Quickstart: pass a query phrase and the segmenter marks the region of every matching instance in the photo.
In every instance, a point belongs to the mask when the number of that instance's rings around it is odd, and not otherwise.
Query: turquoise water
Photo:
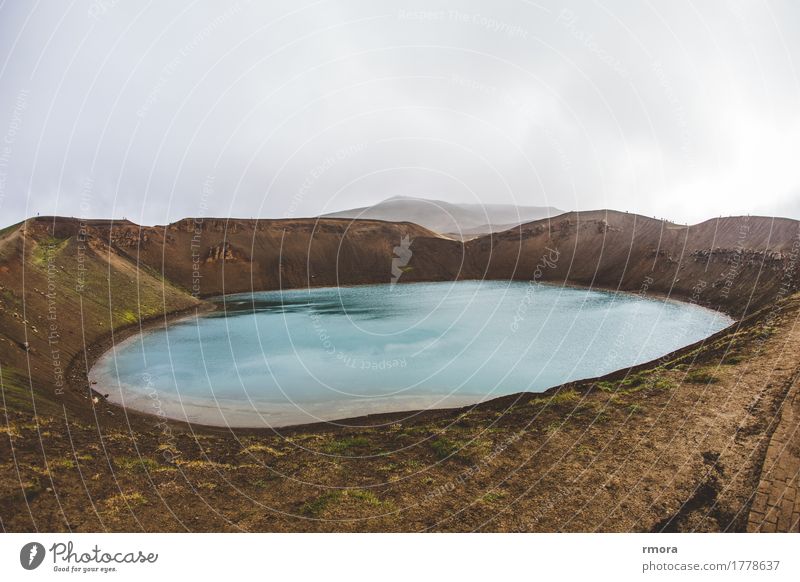
[[[335,419],[380,412],[460,405],[523,391],[540,391],[571,380],[592,377],[652,359],[703,338],[729,325],[732,320],[719,313],[688,304],[612,293],[517,282],[480,281],[312,289],[232,295],[217,299],[219,310],[209,315],[182,320],[123,342],[103,356],[92,371],[100,392],[109,392],[111,400],[142,411],[209,424],[240,426],[273,426]]]

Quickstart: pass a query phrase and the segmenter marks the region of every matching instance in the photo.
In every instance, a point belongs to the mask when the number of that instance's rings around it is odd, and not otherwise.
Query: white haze
[[[186,216],[286,217],[314,215],[372,204],[392,196],[410,196],[465,203],[507,203],[575,209],[615,208],[691,223],[722,214],[769,214],[800,218],[800,182],[797,159],[800,148],[800,2],[723,1],[485,2],[392,1],[148,2],[106,0],[42,2],[5,1],[0,10],[0,224],[7,225],[37,213],[129,219],[158,225]]]

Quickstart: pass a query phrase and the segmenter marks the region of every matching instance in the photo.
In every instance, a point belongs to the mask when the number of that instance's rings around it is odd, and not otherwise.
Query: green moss
[[[18,412],[33,413],[34,409],[30,381],[23,373],[12,367],[0,364],[0,391],[2,395],[0,401],[4,401],[7,408]],[[44,397],[41,393],[37,393],[35,411],[38,417],[49,414],[56,415],[63,414],[63,409],[60,403],[56,403],[52,400]]]
[[[546,426],[544,430],[549,435],[555,434],[560,431],[563,427],[564,423],[560,421],[553,421]]]
[[[282,456],[284,453],[270,446],[266,445],[262,443],[254,443],[245,446],[239,453],[245,455],[268,454],[274,456]]]
[[[576,402],[581,398],[581,394],[574,389],[564,389],[560,390],[551,396],[546,396],[530,400],[530,404],[536,406],[540,405],[557,406]]]
[[[443,460],[455,455],[462,448],[463,448],[461,444],[455,441],[445,437],[438,437],[430,442],[430,446],[437,458]]]
[[[676,387],[676,383],[672,380],[668,378],[658,378],[653,381],[649,388],[653,390],[668,390],[672,389]]]
[[[686,382],[693,384],[714,384],[719,382],[720,380],[715,376],[706,370],[696,370],[687,374],[686,378]]]
[[[119,469],[126,471],[141,471],[152,472],[162,468],[158,462],[152,459],[144,457],[124,457],[115,457],[113,460],[115,466]]]
[[[663,368],[659,367],[649,371],[640,372],[639,374],[629,376],[622,380],[617,382],[600,381],[594,385],[603,392],[611,393],[621,396],[634,394],[643,390],[651,391],[656,390],[668,390],[675,387],[675,383],[668,378],[663,376]]]
[[[627,412],[629,416],[631,416],[636,415],[636,414],[641,412],[641,406],[637,404],[630,404],[627,408]]]
[[[176,460],[176,464],[183,469],[196,470],[213,470],[215,471],[230,470],[236,469],[236,467],[227,463],[220,463],[208,460]]]
[[[66,457],[65,459],[58,459],[50,460],[48,465],[52,468],[59,468],[70,469],[75,468],[75,461]]]
[[[369,491],[354,489],[348,490],[338,490],[327,492],[315,499],[304,504],[300,510],[302,514],[311,517],[318,517],[326,510],[335,505],[347,502],[354,502],[359,505],[376,507],[390,505],[386,502],[382,502],[373,492]]]
[[[613,382],[605,381],[599,381],[594,384],[598,389],[604,392],[614,392],[618,389],[618,384]]]
[[[47,267],[48,262],[55,261],[68,244],[70,238],[61,239],[50,237],[37,241],[31,252],[31,262],[35,265],[42,267]]]
[[[131,509],[148,504],[146,499],[140,492],[128,492],[112,496],[106,500],[106,505],[109,513],[116,514],[124,510]]]
[[[758,339],[766,339],[772,336],[777,331],[776,327],[768,325],[764,325],[757,329],[755,334]]]
[[[502,500],[505,496],[505,493],[501,492],[496,492],[492,491],[487,493],[483,495],[482,500],[488,503],[495,503]]]
[[[21,435],[17,427],[12,424],[6,425],[0,425],[0,435],[5,435],[11,438],[19,438]]]
[[[125,325],[129,325],[138,322],[139,320],[138,314],[132,310],[127,310],[123,309],[115,312],[113,318],[115,326]]]
[[[347,437],[340,439],[334,440],[324,445],[323,451],[329,454],[344,455],[350,454],[370,447],[371,443],[370,440],[365,437],[360,436],[358,437]]]
[[[600,424],[600,425],[608,423],[611,419],[611,415],[606,412],[599,412],[592,421],[595,424]]]

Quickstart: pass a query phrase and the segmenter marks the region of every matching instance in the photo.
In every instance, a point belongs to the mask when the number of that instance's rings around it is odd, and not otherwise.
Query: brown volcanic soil
[[[691,226],[677,225],[632,214],[610,211],[566,213],[549,221],[538,221],[500,233],[472,240],[465,244],[465,253],[470,260],[464,274],[468,277],[529,280],[541,273],[539,280],[640,292],[644,290],[695,301],[725,311],[738,318],[767,304],[779,293],[791,260],[792,249],[800,242],[800,223],[790,219],[751,217],[720,218]],[[548,266],[542,258],[558,256],[555,268]],[[412,265],[427,258],[415,254]],[[425,241],[436,247],[445,244],[440,241]],[[792,272],[790,279],[797,282],[797,272]]]
[[[718,219],[688,228],[621,212],[570,213],[461,244],[412,224],[332,219],[252,220],[189,219],[164,227],[142,227],[126,222],[41,218],[0,231],[0,377],[4,418],[0,430],[0,526],[7,531],[95,530],[150,531],[194,530],[339,531],[449,530],[556,531],[743,530],[779,405],[800,371],[798,344],[798,222],[756,217]],[[482,278],[537,280],[673,296],[722,309],[742,320],[740,325],[655,362],[602,379],[560,387],[545,394],[509,396],[467,409],[356,418],[348,429],[319,424],[273,431],[223,430],[186,426],[94,401],[84,375],[98,346],[183,311],[206,308],[199,297],[256,289],[390,282],[393,250],[408,235],[412,256],[401,282]]]

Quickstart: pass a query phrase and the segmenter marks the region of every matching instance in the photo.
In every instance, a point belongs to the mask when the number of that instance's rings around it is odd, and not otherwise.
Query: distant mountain
[[[412,222],[435,232],[467,238],[511,228],[519,224],[559,215],[565,212],[552,207],[520,206],[509,204],[458,204],[442,201],[408,197],[393,197],[371,206],[352,209],[326,214],[325,218],[373,219],[394,222]]]

